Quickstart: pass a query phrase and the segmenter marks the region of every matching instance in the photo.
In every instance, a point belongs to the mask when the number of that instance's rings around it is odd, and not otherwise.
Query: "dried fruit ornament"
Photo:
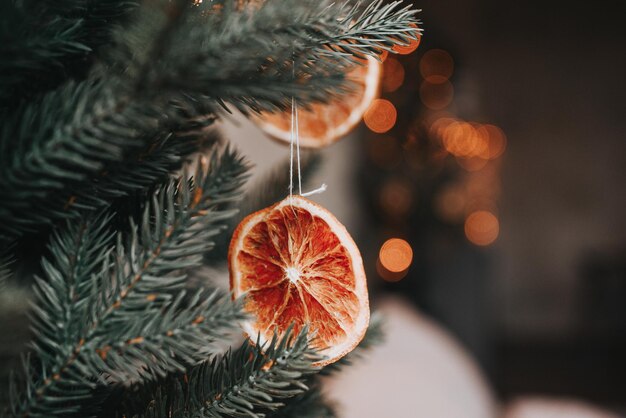
[[[229,249],[230,284],[234,297],[245,296],[244,308],[250,315],[250,319],[244,323],[244,330],[254,342],[259,334],[261,343],[271,340],[275,330],[280,336],[293,323],[296,333],[306,325],[314,336],[312,343],[326,358],[320,365],[332,363],[350,352],[361,341],[369,322],[369,306],[366,279],[360,252],[345,227],[326,209],[303,197],[293,195],[270,207],[252,214],[245,218],[235,230]]]
[[[235,230],[230,244],[228,257],[231,289],[234,298],[244,297],[244,309],[250,317],[242,326],[252,341],[258,340],[263,345],[277,333],[282,336],[292,324],[296,333],[306,326],[313,337],[311,344],[326,357],[318,365],[333,363],[348,353],[362,340],[369,323],[369,304],[365,272],[359,250],[346,228],[326,209],[303,196],[325,191],[325,186],[303,195],[301,183],[297,104],[292,102],[290,179],[289,196],[274,205],[247,216]],[[299,195],[293,195],[294,144],[296,152]]]
[[[320,148],[330,145],[346,135],[356,127],[369,107],[379,94],[382,69],[382,64],[375,57],[369,56],[358,65],[357,65],[348,73],[347,78],[352,84],[352,91],[324,104],[313,104],[309,110],[300,111],[300,140],[301,146],[309,148]],[[264,113],[255,119],[259,127],[271,137],[285,143],[290,143],[292,135],[290,131],[290,115],[289,111],[273,113]]]

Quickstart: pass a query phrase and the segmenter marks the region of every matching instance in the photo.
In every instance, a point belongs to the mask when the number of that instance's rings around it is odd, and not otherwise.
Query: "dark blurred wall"
[[[585,266],[589,264],[612,265],[624,258],[626,247],[626,119],[624,111],[626,56],[624,52],[626,33],[626,1],[592,2],[536,1],[526,2],[425,0],[419,2],[427,35],[440,36],[456,48],[456,57],[465,73],[460,75],[474,90],[470,100],[486,117],[503,128],[509,138],[502,171],[501,227],[492,286],[497,296],[495,310],[504,329],[515,335],[554,336],[576,333],[584,319]]]

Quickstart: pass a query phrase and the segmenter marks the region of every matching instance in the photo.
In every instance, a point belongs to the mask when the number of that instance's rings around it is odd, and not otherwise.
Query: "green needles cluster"
[[[327,101],[351,88],[343,75],[365,55],[375,55],[417,37],[416,10],[395,1],[364,4],[323,0],[267,0],[254,7],[238,7],[235,0],[195,1],[187,0],[8,0],[0,3],[0,293],[17,284],[32,284],[30,318],[33,339],[11,383],[6,415],[18,417],[333,417],[333,409],[319,395],[319,355],[309,346],[306,332],[277,337],[265,348],[248,342],[225,353],[223,347],[232,343],[228,336],[244,318],[241,304],[219,290],[202,288],[188,279],[189,273],[207,260],[206,254],[217,246],[216,257],[223,258],[229,237],[220,235],[232,227],[238,207],[254,207],[259,192],[240,204],[249,166],[216,132],[215,123],[233,108],[246,114],[287,109],[293,97],[304,105]],[[42,253],[28,255],[40,259],[40,268],[31,268],[22,258],[32,248]],[[365,340],[363,348],[380,333],[375,327]],[[42,240],[48,243],[44,251],[32,242]]]

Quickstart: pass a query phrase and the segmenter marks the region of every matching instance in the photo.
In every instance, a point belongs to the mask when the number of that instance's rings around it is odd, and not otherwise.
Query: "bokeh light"
[[[393,58],[389,58],[384,62],[383,69],[383,76],[381,82],[383,91],[388,92],[392,92],[396,90],[401,86],[404,81],[405,75],[405,71],[403,66],[397,59]]]
[[[485,125],[446,118],[440,118],[431,124],[430,129],[430,133],[440,138],[446,150],[457,157],[474,161],[464,162],[460,164],[465,168],[476,171],[470,167],[484,166],[487,161],[480,161],[477,159],[490,160],[495,159],[502,155],[506,146],[506,140],[504,134],[500,129],[493,125]]]
[[[488,124],[480,125],[479,131],[488,144],[488,154],[487,158],[491,159],[495,159],[501,156],[504,152],[506,148],[506,137],[504,133],[501,129],[496,126]]]
[[[452,101],[454,94],[454,90],[452,84],[448,81],[441,83],[431,83],[426,80],[421,83],[419,92],[422,103],[428,108],[432,110],[440,110],[446,108]]]
[[[499,222],[496,216],[492,213],[487,211],[482,210],[471,213],[467,218],[465,222],[465,235],[469,241],[476,245],[485,246],[492,244],[497,238],[499,234]]]
[[[430,124],[428,128],[430,135],[435,138],[442,138],[444,134],[446,128],[451,124],[458,120],[451,116],[440,116],[435,119]]]
[[[446,150],[450,153],[458,157],[467,157],[475,155],[474,151],[478,144],[479,139],[475,129],[472,125],[466,122],[458,120],[447,125],[442,131],[441,140]]]
[[[412,248],[408,242],[399,238],[393,238],[386,241],[380,248],[377,266],[377,270],[379,274],[384,280],[393,282],[400,280],[405,277],[412,262],[413,256]]]
[[[481,153],[486,153],[487,148],[487,144],[478,134],[475,128],[472,124],[462,121],[456,121],[446,126],[443,131],[441,139],[444,146],[448,152],[458,157],[466,157],[481,156]]]
[[[425,80],[432,84],[446,83],[452,75],[454,70],[454,62],[450,54],[443,50],[439,49],[431,49],[423,55],[420,61],[420,73]]]
[[[378,133],[384,133],[390,130],[395,125],[397,117],[397,111],[394,105],[389,100],[383,99],[375,99],[363,116],[363,119],[367,127],[372,131]]]

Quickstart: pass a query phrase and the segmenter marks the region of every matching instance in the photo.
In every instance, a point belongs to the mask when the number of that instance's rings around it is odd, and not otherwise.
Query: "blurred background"
[[[509,417],[605,417],[626,414],[626,179],[626,121],[623,115],[626,25],[626,2],[609,0],[601,5],[559,1],[501,2],[494,0],[420,0],[424,33],[419,46],[385,58],[381,98],[365,113],[364,122],[353,134],[323,151],[323,165],[307,182],[313,188],[328,182],[329,191],[313,198],[331,210],[349,228],[363,253],[373,305],[388,313],[388,340],[372,357],[328,386],[348,416]],[[262,134],[249,122],[240,120],[226,125],[227,136],[236,139],[261,170],[273,168],[289,154],[285,148],[259,138]],[[389,411],[388,395],[398,407]]]
[[[626,120],[624,115],[625,78],[626,2],[619,0],[590,3],[551,1],[504,2],[493,0],[418,0],[424,33],[419,42],[384,59],[381,95],[364,115],[364,122],[347,137],[321,151],[321,165],[305,180],[307,191],[327,182],[329,190],[311,198],[328,208],[348,228],[363,253],[372,307],[384,313],[386,340],[355,365],[327,382],[328,396],[336,402],[340,417],[509,418],[606,418],[626,416]],[[255,178],[281,167],[289,154],[288,147],[263,137],[262,131],[239,114],[222,123],[221,130],[256,164]],[[0,362],[15,357],[29,336],[26,326],[0,336]],[[16,311],[22,298],[0,300],[0,313]],[[228,282],[225,267],[217,274],[224,285]]]

